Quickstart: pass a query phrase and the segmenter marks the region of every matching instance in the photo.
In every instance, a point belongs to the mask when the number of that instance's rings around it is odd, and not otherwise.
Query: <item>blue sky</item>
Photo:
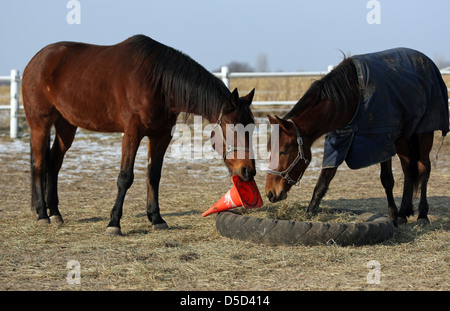
[[[1,0],[0,11],[0,75],[7,75],[13,67],[21,72],[34,54],[47,44],[58,41],[79,41],[106,45],[117,43],[135,34],[141,33],[184,52],[189,55],[209,70],[213,70],[232,61],[246,62],[255,68],[258,56],[263,53],[267,55],[269,71],[319,71],[326,70],[328,65],[336,65],[342,58],[341,52],[355,54],[371,52],[402,46],[418,49],[437,62],[450,61],[450,0],[380,0],[380,24],[369,24],[365,18],[371,9],[365,8],[369,0],[165,0],[129,0],[125,1],[107,0],[78,0],[81,5],[81,24],[68,24],[66,18],[70,10],[66,6],[68,0]]]

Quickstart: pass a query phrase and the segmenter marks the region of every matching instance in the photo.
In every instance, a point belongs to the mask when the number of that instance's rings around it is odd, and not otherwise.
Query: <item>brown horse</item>
[[[71,145],[78,127],[93,131],[123,133],[121,168],[117,182],[118,192],[107,229],[107,233],[120,234],[120,222],[125,194],[134,181],[133,169],[135,158],[141,139],[145,136],[149,137],[148,152],[149,161],[147,176],[147,216],[155,229],[165,229],[167,225],[160,215],[158,192],[164,155],[171,139],[171,131],[180,113],[197,114],[206,117],[209,121],[220,125],[225,134],[226,124],[250,124],[254,122],[250,106],[254,92],[240,99],[236,89],[231,93],[224,84],[191,58],[176,50],[142,35],[136,35],[116,45],[104,46],[70,42],[60,42],[46,46],[34,56],[25,69],[23,76],[23,94],[25,111],[31,134],[32,207],[37,211],[39,223],[63,222],[58,207],[57,181],[64,155]],[[255,174],[255,162],[250,156],[248,139],[245,143],[245,158],[238,159],[223,153],[225,163],[231,173],[239,175],[243,180],[252,180]],[[50,151],[50,131],[53,125],[55,129],[55,139]],[[221,134],[223,144],[226,145],[226,135]],[[232,152],[238,149],[234,143],[234,149],[227,145]]]
[[[346,59],[337,67],[321,79],[314,82],[305,94],[287,115],[282,118],[268,116],[271,124],[279,124],[279,150],[271,150],[271,159],[278,158],[277,164],[272,166],[267,176],[266,193],[270,201],[274,202],[285,199],[292,185],[298,184],[311,159],[311,146],[313,142],[326,133],[323,166],[307,211],[315,213],[339,165],[345,160],[349,168],[356,169],[381,162],[381,182],[387,195],[389,215],[395,223],[406,223],[406,217],[413,214],[412,198],[414,190],[421,186],[421,196],[419,207],[418,224],[428,224],[427,184],[431,169],[429,155],[433,142],[433,131],[441,130],[444,137],[449,130],[449,117],[447,88],[443,81],[439,71],[432,61],[420,52],[403,48],[356,56]],[[404,174],[404,187],[400,211],[398,211],[392,193],[394,182],[391,165],[391,158],[396,152],[399,156]]]

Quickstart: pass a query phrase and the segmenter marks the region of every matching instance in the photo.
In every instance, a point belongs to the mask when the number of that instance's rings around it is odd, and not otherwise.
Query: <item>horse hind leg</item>
[[[413,197],[414,191],[416,187],[418,178],[417,165],[416,157],[413,152],[415,148],[412,146],[416,144],[415,143],[403,137],[401,137],[395,142],[397,155],[399,157],[404,175],[404,182],[402,199],[400,209],[398,215],[398,224],[405,224],[407,221],[407,217],[413,215]],[[413,140],[417,138],[412,137]]]
[[[59,211],[58,206],[59,201],[57,191],[58,174],[62,165],[64,156],[68,149],[71,147],[77,128],[69,123],[63,118],[59,117],[54,124],[55,128],[55,139],[49,154],[47,173],[47,184],[46,188],[47,192],[47,204],[50,215],[50,221],[53,223],[63,223],[63,219]]]
[[[417,163],[418,173],[418,179],[420,184],[421,190],[421,194],[419,205],[419,213],[417,221],[419,225],[423,226],[429,224],[429,220],[427,216],[429,207],[428,208],[427,195],[427,186],[431,170],[431,164],[429,156],[433,143],[433,133],[431,132],[419,135],[418,140],[419,155],[419,159]]]
[[[398,212],[397,207],[394,200],[393,194],[393,190],[395,182],[392,172],[392,159],[381,163],[380,179],[385,191],[387,197],[388,205],[388,210],[389,216],[393,221],[395,226],[399,225],[398,224]]]
[[[31,138],[30,140],[30,161],[31,183],[31,211],[35,211],[36,207],[37,200],[38,198],[36,186],[34,181],[35,177],[34,177],[36,172],[34,168],[36,160],[35,161],[35,156],[33,150],[33,144]],[[50,135],[48,135],[47,144],[45,148],[45,163],[47,164],[48,162],[50,150],[49,145],[50,147]],[[44,185],[44,189],[46,189],[47,179],[47,173],[45,173]],[[47,165],[45,169],[47,170]]]
[[[40,126],[34,126],[35,123],[29,122],[30,126],[31,146],[31,199],[32,209],[34,208],[38,216],[38,223],[49,223],[50,221],[47,212],[47,207],[45,199],[46,186],[47,166],[49,151],[50,124],[45,125],[44,121]]]

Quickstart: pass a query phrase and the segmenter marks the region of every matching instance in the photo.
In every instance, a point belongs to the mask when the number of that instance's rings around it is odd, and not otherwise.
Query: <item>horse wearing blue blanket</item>
[[[415,190],[421,189],[419,207],[418,223],[422,225],[429,223],[428,216],[427,187],[431,166],[429,156],[433,143],[434,131],[441,130],[444,137],[449,130],[449,113],[447,88],[437,67],[427,56],[415,50],[404,48],[398,48],[375,53],[354,56],[347,58],[331,72],[314,83],[288,114],[282,118],[268,116],[271,124],[279,124],[279,150],[271,150],[271,163],[277,163],[270,168],[266,184],[266,192],[271,203],[287,198],[287,193],[294,184],[298,184],[311,159],[311,145],[319,137],[326,134],[322,169],[308,208],[308,212],[316,212],[338,168],[344,161],[352,169],[358,169],[381,162],[381,181],[387,195],[389,215],[395,224],[406,223],[406,218],[413,214],[412,198]],[[401,206],[398,212],[392,193],[394,182],[391,159],[396,153],[399,157],[405,178]]]

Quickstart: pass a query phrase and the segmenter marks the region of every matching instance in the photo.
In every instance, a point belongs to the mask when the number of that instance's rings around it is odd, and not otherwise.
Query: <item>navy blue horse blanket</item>
[[[409,137],[413,134],[419,134],[441,130],[444,137],[449,130],[449,108],[447,88],[437,67],[427,56],[415,50],[404,48],[398,48],[375,53],[359,55],[351,57],[357,71],[360,93],[359,106],[352,121],[345,127],[327,134],[325,141],[323,168],[338,167],[345,160],[347,165],[352,169],[357,169],[388,160],[396,154],[395,141],[399,136]]]

